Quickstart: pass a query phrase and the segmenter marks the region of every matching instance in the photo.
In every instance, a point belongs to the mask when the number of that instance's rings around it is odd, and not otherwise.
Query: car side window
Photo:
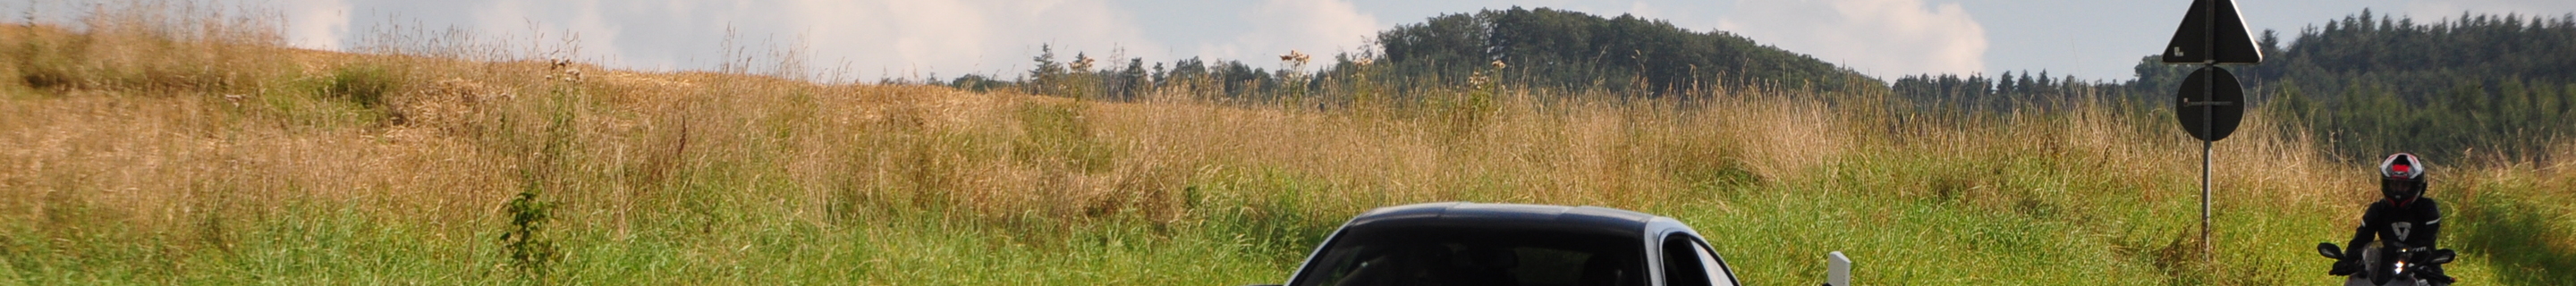
[[[1724,269],[1723,262],[1701,243],[1687,235],[1676,234],[1667,237],[1662,246],[1665,280],[1665,285],[1671,286],[1696,285],[1733,286],[1735,281]]]
[[[1686,235],[1669,235],[1662,244],[1662,255],[1664,285],[1671,286],[1683,286],[1714,285],[1706,274],[1699,258],[1699,252],[1694,250],[1695,246],[1688,240]]]
[[[1736,285],[1736,280],[1727,269],[1727,267],[1721,258],[1712,251],[1706,244],[1694,241],[1694,250],[1699,253],[1700,264],[1709,277],[1713,285],[1730,286]]]

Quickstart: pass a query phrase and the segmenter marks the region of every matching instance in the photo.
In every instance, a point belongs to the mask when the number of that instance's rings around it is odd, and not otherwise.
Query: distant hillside
[[[1048,46],[1032,58],[1032,69],[1021,75],[968,75],[931,82],[969,90],[1011,89],[1030,93],[1100,100],[1129,101],[1178,92],[1210,91],[1212,96],[1243,103],[1299,101],[1330,105],[1363,100],[1420,101],[1422,91],[1494,88],[1537,88],[1553,95],[1586,94],[1626,97],[1654,97],[1705,88],[1731,89],[1749,87],[1827,91],[1884,89],[1884,82],[1808,56],[1756,43],[1749,39],[1721,31],[1693,32],[1665,22],[1624,15],[1614,18],[1546,8],[1516,8],[1437,16],[1420,23],[1402,25],[1377,34],[1377,49],[1318,57],[1282,56],[1272,67],[1267,57],[1250,59],[1179,59],[1169,62],[1148,62],[1134,58],[1100,58],[1075,50],[1067,58]],[[1285,72],[1260,67],[1299,68],[1318,67],[1307,72]]]
[[[1394,64],[1398,75],[1429,76],[1452,82],[1462,82],[1472,74],[1498,60],[1506,65],[1500,79],[1513,84],[1570,89],[1644,90],[1654,92],[1709,86],[1751,84],[1829,90],[1884,86],[1881,82],[1806,55],[1758,44],[1746,38],[1721,31],[1693,32],[1662,21],[1623,15],[1613,18],[1548,8],[1526,9],[1516,7],[1508,10],[1488,10],[1470,14],[1449,14],[1420,23],[1403,25],[1379,34],[1377,39],[1384,49],[1384,58]]]

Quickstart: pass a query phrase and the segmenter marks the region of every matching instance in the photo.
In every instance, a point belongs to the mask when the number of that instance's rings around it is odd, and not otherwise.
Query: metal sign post
[[[2195,0],[2162,56],[2162,62],[2170,64],[2198,64],[2202,66],[2187,77],[2177,91],[2176,118],[2191,136],[2203,141],[2201,188],[2201,238],[2204,260],[2214,261],[2214,244],[2211,232],[2211,168],[2213,143],[2230,135],[2242,119],[2245,105],[2242,86],[2228,70],[2216,67],[2222,64],[2258,64],[2263,58],[2232,0]]]

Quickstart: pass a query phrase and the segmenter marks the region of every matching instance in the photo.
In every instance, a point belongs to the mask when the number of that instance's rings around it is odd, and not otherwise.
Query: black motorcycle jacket
[[[2438,204],[2433,198],[2418,197],[2402,204],[2385,199],[2372,203],[2368,208],[2362,218],[2362,222],[2348,244],[2348,253],[2355,253],[2373,240],[2398,242],[2407,247],[2421,247],[2433,249],[2439,249],[2437,244],[2442,215]]]

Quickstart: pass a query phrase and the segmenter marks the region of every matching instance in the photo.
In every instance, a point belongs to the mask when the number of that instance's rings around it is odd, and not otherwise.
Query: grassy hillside
[[[275,25],[247,17],[138,8],[90,16],[78,31],[51,25],[0,25],[0,165],[0,285],[131,284],[649,284],[1232,285],[1279,282],[1320,238],[1349,216],[1377,206],[1441,200],[1600,205],[1670,215],[1699,228],[1747,279],[1769,286],[1819,283],[1825,251],[1843,251],[1856,259],[1860,284],[2335,284],[2308,245],[2342,239],[2370,194],[2367,167],[2330,161],[2318,143],[2261,115],[2218,148],[2217,262],[2197,260],[2196,149],[2155,110],[2095,104],[2042,112],[1921,115],[1880,93],[1700,89],[1695,101],[1578,101],[1546,91],[1466,88],[1415,95],[1419,102],[1358,101],[1345,108],[1211,102],[1183,87],[1118,104],[1006,92],[978,93],[931,86],[816,84],[752,72],[639,73],[446,43],[471,42],[435,37],[393,43],[377,55],[282,49]],[[2576,276],[2576,172],[2567,161],[2488,166],[2439,165],[2433,196],[2452,206],[2448,241],[2467,255],[2452,271],[2470,285],[2545,285]],[[2576,155],[2576,144],[2559,143],[2552,153]]]

